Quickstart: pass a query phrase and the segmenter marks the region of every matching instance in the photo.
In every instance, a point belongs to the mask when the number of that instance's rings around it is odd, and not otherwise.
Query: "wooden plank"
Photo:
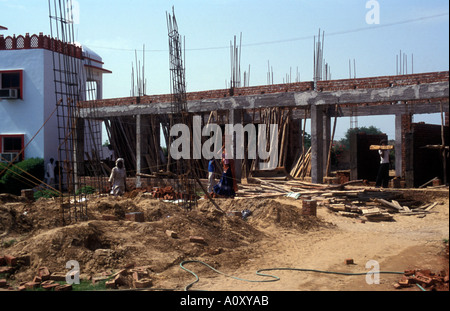
[[[396,205],[385,200],[383,199],[377,198],[374,200],[382,204],[387,207],[397,211],[400,211],[404,209],[402,208],[400,208],[396,206]]]
[[[407,212],[408,212],[412,211],[406,206],[401,206],[398,201],[394,200],[391,200],[392,203],[396,206],[397,206],[400,211],[403,210]]]
[[[425,211],[429,211],[433,208],[439,203],[436,202],[434,203],[430,206],[425,209]]]
[[[369,149],[372,150],[390,150],[394,149],[394,146],[392,145],[370,145]]]

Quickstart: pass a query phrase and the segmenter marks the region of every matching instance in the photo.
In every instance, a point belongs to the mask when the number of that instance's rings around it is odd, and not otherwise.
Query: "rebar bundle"
[[[176,124],[183,124],[188,126],[190,137],[192,134],[192,117],[187,111],[186,85],[185,80],[185,71],[182,48],[182,44],[175,15],[174,8],[172,8],[172,15],[166,14],[167,20],[169,43],[170,68],[172,103],[171,105],[172,113],[169,117],[170,129]],[[181,203],[184,208],[191,209],[196,204],[195,185],[192,179],[198,179],[192,167],[193,163],[190,156],[189,159],[182,158],[174,160],[171,155],[170,147],[172,143],[172,139],[170,135],[168,149],[168,153],[167,170],[175,173],[178,179],[176,186],[178,192],[182,193]]]
[[[87,220],[87,204],[83,188],[84,184],[82,176],[86,174],[85,169],[85,156],[89,159],[88,169],[92,175],[99,177],[105,173],[100,166],[101,152],[101,122],[94,120],[84,120],[79,117],[79,110],[77,105],[80,100],[91,99],[97,99],[97,90],[94,83],[86,83],[90,78],[90,72],[86,71],[82,53],[71,53],[72,49],[81,51],[81,47],[77,46],[74,37],[74,19],[71,0],[48,0],[51,38],[56,38],[55,42],[58,46],[52,50],[52,55],[55,91],[58,137],[58,161],[57,172],[59,183],[59,190],[67,194],[61,196],[61,212],[63,225],[74,221]],[[96,184],[97,189],[103,189],[101,184]],[[102,178],[97,179],[101,182]]]

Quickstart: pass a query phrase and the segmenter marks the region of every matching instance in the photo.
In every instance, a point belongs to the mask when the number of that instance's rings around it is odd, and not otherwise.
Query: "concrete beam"
[[[434,83],[400,86],[396,86],[388,88],[370,89],[359,89],[321,92],[313,91],[280,93],[229,97],[188,101],[187,106],[187,111],[196,113],[219,110],[242,109],[255,109],[271,107],[295,107],[300,108],[312,105],[357,104],[386,103],[391,102],[421,100],[429,100],[439,98],[449,98],[449,82],[438,82]],[[138,104],[99,107],[94,109],[90,108],[85,108],[80,110],[80,116],[83,118],[105,118],[117,116],[144,114],[167,114],[171,113],[171,103],[164,103]],[[371,108],[375,111],[379,109],[382,105]],[[387,114],[396,114],[391,112]]]

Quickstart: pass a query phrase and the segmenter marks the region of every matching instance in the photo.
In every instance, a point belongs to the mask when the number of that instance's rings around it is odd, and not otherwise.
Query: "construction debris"
[[[449,291],[449,276],[448,271],[442,271],[438,273],[434,273],[428,269],[422,269],[424,270],[417,269],[419,270],[406,270],[404,274],[400,280],[394,284],[394,288],[399,289],[411,287],[415,285],[423,290],[436,291]]]

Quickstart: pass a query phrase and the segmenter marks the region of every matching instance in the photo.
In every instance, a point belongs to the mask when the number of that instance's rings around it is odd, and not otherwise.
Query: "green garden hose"
[[[367,275],[367,272],[352,273],[346,272],[338,272],[318,270],[314,269],[294,268],[272,268],[260,269],[256,271],[256,275],[269,278],[271,279],[255,280],[250,280],[237,277],[226,274],[214,268],[206,263],[199,260],[187,260],[180,263],[180,267],[184,270],[190,273],[195,277],[195,281],[189,284],[185,288],[185,292],[196,283],[200,281],[198,275],[184,266],[185,264],[194,263],[199,263],[203,265],[217,273],[240,281],[251,282],[275,282],[280,280],[280,278],[276,276],[262,273],[264,271],[273,271],[275,270],[310,272],[343,275],[350,276],[363,275]],[[386,271],[379,271],[376,273],[385,274],[404,274],[404,272]]]

